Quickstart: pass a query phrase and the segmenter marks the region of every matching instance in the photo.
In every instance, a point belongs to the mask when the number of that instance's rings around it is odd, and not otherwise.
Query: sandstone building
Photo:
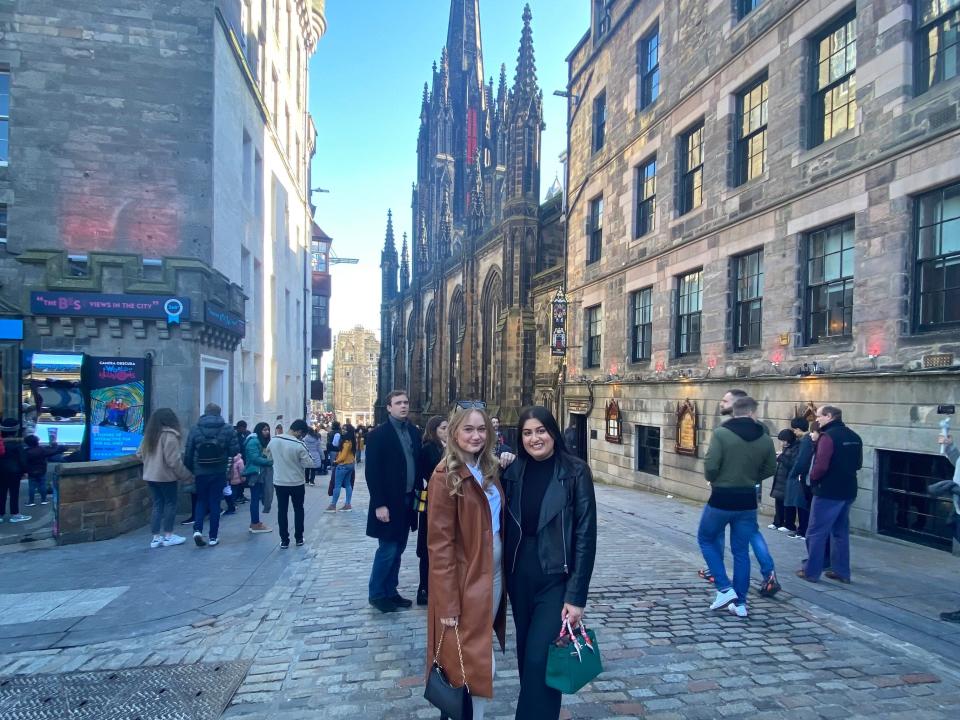
[[[351,330],[338,333],[334,344],[333,365],[333,408],[335,419],[342,423],[349,422],[355,425],[361,424],[365,425],[374,423],[374,407],[377,395],[377,376],[378,362],[381,346],[372,330],[357,326]]]
[[[935,443],[942,412],[957,402],[960,359],[960,90],[957,37],[960,2],[933,0],[593,0],[592,26],[569,56],[568,242],[563,283],[569,300],[570,345],[564,370],[544,357],[537,376],[565,376],[556,408],[576,423],[597,478],[697,498],[708,496],[701,464],[725,389],[740,386],[760,400],[762,418],[774,433],[814,404],[837,404],[865,442],[864,466],[851,520],[855,527],[949,549],[951,505],[926,495],[927,483],[949,471]],[[678,404],[688,401],[698,416],[678,438]]]
[[[447,40],[430,82],[424,84],[412,210],[412,236],[404,235],[399,256],[391,215],[388,219],[382,262],[381,356],[379,370],[379,392],[381,400],[394,387],[409,388],[413,418],[447,412],[456,399],[482,398],[508,422],[533,398],[532,378],[535,368],[535,327],[532,299],[538,273],[557,264],[563,250],[559,198],[540,206],[540,143],[542,127],[542,94],[537,84],[530,8],[524,8],[516,73],[509,87],[506,67],[501,65],[498,84],[485,77],[481,41],[479,0],[451,0]]]

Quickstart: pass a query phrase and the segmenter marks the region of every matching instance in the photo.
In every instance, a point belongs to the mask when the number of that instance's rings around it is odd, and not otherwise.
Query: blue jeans
[[[407,544],[407,536],[405,535],[401,541],[394,541],[379,539],[379,545],[375,555],[369,581],[368,596],[371,601],[375,600],[392,598],[398,594],[399,572],[402,554]]]
[[[223,491],[226,481],[224,474],[211,474],[209,475],[196,475],[195,482],[197,499],[194,511],[194,531],[202,533],[204,517],[208,512],[210,515],[209,538],[214,539],[218,537],[220,514],[220,504],[223,497]]]
[[[335,506],[339,500],[341,488],[344,487],[346,494],[346,504],[350,506],[353,489],[353,484],[351,479],[351,475],[354,469],[354,464],[341,464],[336,466],[335,471],[334,489],[330,504]]]
[[[831,569],[844,579],[850,579],[851,575],[850,562],[849,511],[853,501],[824,498],[814,496],[812,503],[806,540],[808,558],[803,565],[804,573],[808,579],[817,581],[823,571],[828,541],[831,554],[829,558]]]
[[[249,503],[250,516],[252,525],[259,524],[260,522],[260,504],[262,499],[264,486],[262,481],[250,487],[251,495]]]
[[[40,476],[29,476],[28,483],[28,502],[32,505],[35,501],[35,495],[39,493],[41,502],[47,502],[47,489],[46,478],[45,474]]]
[[[767,578],[775,569],[774,561],[770,553],[764,537],[758,526],[756,531],[750,540],[750,545],[756,557],[762,573],[763,577]]]
[[[705,505],[698,530],[698,544],[711,573],[715,578],[717,591],[725,591],[733,587],[737,594],[739,603],[745,605],[749,588],[750,568],[749,550],[752,537],[759,532],[756,510],[722,510]],[[726,571],[723,558],[725,531],[728,524],[731,529],[731,545],[734,574],[732,586]]]

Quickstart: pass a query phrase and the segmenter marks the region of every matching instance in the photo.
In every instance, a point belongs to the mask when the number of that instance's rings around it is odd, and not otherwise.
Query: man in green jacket
[[[773,443],[765,427],[753,418],[758,404],[751,397],[738,397],[733,404],[732,412],[733,418],[714,431],[705,460],[705,477],[711,485],[711,495],[702,515],[698,532],[698,540],[703,556],[716,583],[717,595],[709,609],[714,610],[729,606],[731,612],[740,617],[747,617],[746,599],[749,587],[750,569],[749,549],[751,537],[758,531],[756,486],[761,480],[774,474],[776,467],[776,455]],[[731,549],[734,560],[733,583],[728,579],[723,559],[725,531],[728,524],[731,529]]]

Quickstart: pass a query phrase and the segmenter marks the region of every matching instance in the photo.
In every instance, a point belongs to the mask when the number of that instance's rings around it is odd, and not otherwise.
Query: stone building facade
[[[325,28],[324,0],[278,0],[268,5],[244,0],[208,0],[190,3],[146,3],[137,9],[111,2],[15,0],[1,4],[0,90],[8,90],[0,111],[3,135],[0,181],[3,236],[0,240],[0,311],[25,319],[21,350],[152,358],[153,405],[174,407],[186,423],[194,421],[206,401],[218,401],[228,419],[299,417],[304,410],[310,338],[308,332],[310,219],[307,168],[316,135],[306,109],[307,62]],[[142,305],[170,298],[177,313],[141,313]],[[19,375],[17,367],[3,367],[4,382]]]
[[[389,214],[382,263],[381,357],[379,371],[379,393],[381,400],[394,387],[409,389],[413,417],[447,413],[456,399],[481,398],[508,423],[534,397],[530,381],[535,369],[535,327],[532,301],[534,276],[559,262],[563,243],[559,198],[540,205],[540,141],[542,128],[542,94],[537,84],[530,8],[524,7],[517,66],[512,85],[508,86],[506,66],[501,65],[499,85],[485,79],[481,42],[479,0],[451,0],[447,41],[429,84],[424,83],[416,171],[412,197],[412,232],[409,243],[405,232],[399,255],[392,218]],[[379,417],[384,416],[383,402],[377,401]]]
[[[377,371],[381,345],[376,339],[374,332],[357,325],[351,330],[338,333],[335,340],[332,368],[334,389],[333,396],[333,410],[336,421],[367,425],[374,423],[374,407],[377,395]]]
[[[950,549],[950,505],[926,496],[927,483],[948,471],[935,443],[942,411],[957,402],[960,361],[960,136],[960,80],[949,31],[960,19],[958,3],[896,0],[678,0],[596,0],[590,29],[568,58],[571,125],[568,176],[569,231],[565,283],[570,305],[571,344],[560,411],[577,425],[597,478],[700,499],[708,495],[701,464],[724,390],[740,386],[759,399],[762,418],[773,434],[812,405],[835,404],[865,441],[864,465],[851,518],[854,527]],[[688,400],[697,413],[693,453],[678,452],[677,405]]]

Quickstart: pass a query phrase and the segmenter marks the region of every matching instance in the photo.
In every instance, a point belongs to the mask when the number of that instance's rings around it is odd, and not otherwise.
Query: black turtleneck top
[[[522,537],[527,538],[535,538],[537,534],[541,507],[546,490],[554,475],[556,456],[556,452],[547,459],[538,462],[530,457],[524,469],[521,503],[521,519]]]

